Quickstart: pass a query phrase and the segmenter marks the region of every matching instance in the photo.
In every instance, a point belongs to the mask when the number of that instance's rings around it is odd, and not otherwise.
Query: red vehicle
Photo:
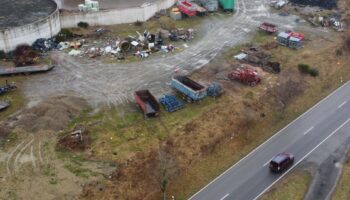
[[[254,86],[260,83],[261,79],[257,72],[255,70],[247,68],[240,68],[228,74],[228,78],[231,80],[238,80],[242,83],[246,84],[247,85]]]
[[[263,22],[259,27],[260,29],[265,31],[269,33],[273,33],[277,32],[277,26],[273,24],[265,22]]]
[[[288,34],[289,34],[290,37],[299,38],[297,39],[304,40],[304,36],[305,37],[303,33],[295,32],[288,30],[290,31],[284,31]]]
[[[178,1],[177,6],[182,13],[190,17],[193,16],[195,16],[197,14],[197,10],[196,6],[190,3],[185,0],[186,1]]]
[[[160,109],[160,106],[158,102],[155,97],[151,94],[149,90],[139,90],[134,93],[134,97],[136,102],[144,113],[145,118],[150,117],[157,117],[159,113]]]

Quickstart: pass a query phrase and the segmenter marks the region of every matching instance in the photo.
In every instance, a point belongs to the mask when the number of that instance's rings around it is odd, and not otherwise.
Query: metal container
[[[204,86],[196,82],[185,76],[176,76],[174,77],[173,77],[171,82],[171,86],[177,90],[182,93],[188,102],[197,101],[202,99],[206,97],[207,95],[207,88]]]

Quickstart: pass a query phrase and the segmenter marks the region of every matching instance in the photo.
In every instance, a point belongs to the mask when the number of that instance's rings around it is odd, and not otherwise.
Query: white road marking
[[[265,167],[266,165],[270,163],[270,162],[273,158],[273,157],[267,161],[263,166]]]
[[[304,132],[304,136],[305,135],[311,131],[314,127],[313,126],[311,127],[306,131]]]
[[[339,109],[340,108],[348,102],[346,101],[345,101],[339,105],[338,108]]]
[[[339,91],[350,83],[350,81],[348,81],[340,87],[338,88],[326,97],[320,101],[312,107],[297,118],[291,122],[286,126],[282,129],[272,136],[267,140],[261,144],[259,146],[249,153],[239,161],[233,165],[221,174],[218,176],[204,187],[189,198],[188,200],[190,200],[205,189],[211,184],[227,173],[229,171],[232,169],[242,161],[258,150],[264,145],[267,143],[282,132],[288,127],[296,121],[314,109],[334,94]]]
[[[349,118],[341,125],[337,128],[329,135],[317,145],[310,151],[304,156],[295,164],[290,168],[276,180],[271,184],[264,190],[258,195],[252,200],[256,200],[260,197],[276,183],[281,179],[290,171],[295,167],[308,156],[323,143],[333,135],[340,129],[346,125],[350,120],[350,118]]]
[[[227,194],[220,199],[220,200],[224,200],[228,195],[229,197],[229,193],[227,193]]]

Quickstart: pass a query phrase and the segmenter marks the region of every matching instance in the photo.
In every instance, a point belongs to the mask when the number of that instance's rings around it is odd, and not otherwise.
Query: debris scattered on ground
[[[228,74],[228,78],[231,80],[237,80],[244,84],[252,86],[254,86],[261,82],[261,78],[259,75],[256,70],[254,70],[252,66],[246,65],[242,65],[242,67],[236,69]]]
[[[9,107],[11,105],[10,101],[5,101],[7,100],[3,101],[0,101],[0,111],[2,111]]]
[[[270,5],[275,8],[277,9],[281,9],[283,7],[287,4],[287,1],[283,0],[275,0],[271,1]]]
[[[344,24],[343,24],[340,19],[342,17],[338,15],[327,15],[323,16],[317,15],[319,16],[314,15],[307,18],[307,21],[311,23],[311,24],[315,26],[330,27],[334,28],[337,31],[343,31],[344,29]]]
[[[4,94],[8,92],[16,89],[17,88],[15,84],[13,83],[8,83],[7,79],[6,82],[6,84],[2,86],[0,86],[0,95]]]
[[[80,124],[76,126],[75,126],[71,133],[66,135],[59,139],[56,148],[60,150],[82,150],[86,149],[89,145],[90,143],[90,139],[85,129],[84,125]]]
[[[55,39],[50,38],[48,39],[42,38],[37,39],[32,45],[32,48],[37,51],[44,52],[46,52],[57,48],[57,43],[53,40]]]

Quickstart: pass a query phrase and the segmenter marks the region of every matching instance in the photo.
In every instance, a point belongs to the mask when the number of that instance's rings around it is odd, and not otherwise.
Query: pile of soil
[[[79,97],[74,96],[62,95],[63,96],[50,97],[37,105],[33,107],[26,109],[18,116],[16,118],[14,125],[28,132],[37,132],[43,130],[59,131],[64,129],[67,125],[73,118],[78,116],[87,106],[87,102],[83,99]]]

